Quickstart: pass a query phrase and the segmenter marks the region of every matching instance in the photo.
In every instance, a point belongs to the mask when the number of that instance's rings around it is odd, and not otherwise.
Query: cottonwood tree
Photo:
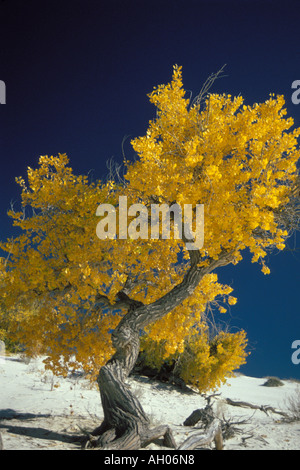
[[[149,96],[156,109],[156,117],[150,121],[146,134],[131,141],[137,159],[125,162],[124,175],[121,179],[91,182],[87,176],[75,176],[66,155],[42,156],[36,169],[28,168],[27,180],[16,178],[21,190],[21,210],[8,212],[22,233],[0,245],[7,254],[1,261],[1,283],[2,325],[6,325],[11,335],[24,345],[28,354],[47,354],[46,365],[58,374],[66,373],[72,367],[80,366],[98,380],[105,420],[94,432],[95,444],[101,448],[132,449],[145,445],[160,434],[165,435],[165,442],[171,446],[172,440],[166,426],[151,430],[147,416],[140,403],[125,383],[136,362],[140,349],[140,340],[150,356],[178,357],[182,354],[182,375],[201,388],[201,383],[210,388],[244,361],[246,340],[243,332],[233,334],[221,332],[211,347],[205,314],[205,307],[219,298],[230,304],[236,303],[231,287],[218,283],[216,270],[226,265],[239,263],[245,250],[252,252],[252,261],[260,264],[263,272],[268,275],[269,269],[265,262],[266,254],[272,249],[283,250],[287,239],[298,226],[299,214],[299,180],[297,168],[300,153],[297,140],[300,130],[294,129],[292,118],[286,116],[283,97],[271,95],[261,104],[245,105],[242,97],[208,93],[208,86],[216,76],[212,76],[194,102],[187,98],[183,86],[181,68],[175,65],[171,83],[156,87]],[[116,217],[116,237],[100,239],[95,232],[101,218],[96,214],[100,204],[108,204],[118,211],[120,198],[126,196],[128,205],[140,203],[141,212],[155,204],[184,205],[190,204],[195,214],[197,204],[204,204],[204,243],[195,247],[183,229],[181,238],[175,238],[175,218],[170,217],[170,239],[162,239],[162,226],[158,238],[119,236],[120,220]],[[141,219],[127,214],[136,231],[142,230]]]

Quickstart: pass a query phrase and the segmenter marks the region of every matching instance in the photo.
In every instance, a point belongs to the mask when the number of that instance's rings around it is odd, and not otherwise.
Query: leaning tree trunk
[[[104,419],[100,427],[94,430],[86,447],[96,447],[102,449],[118,449],[127,450],[138,449],[145,446],[152,441],[160,437],[164,437],[163,444],[168,447],[177,448],[168,425],[164,425],[151,429],[149,420],[140,403],[130,390],[125,381],[133,368],[138,357],[140,344],[139,339],[139,332],[148,325],[161,318],[191,295],[203,276],[217,267],[229,263],[232,259],[229,253],[224,253],[219,260],[212,260],[209,266],[204,268],[198,266],[200,256],[197,250],[190,252],[191,264],[181,283],[177,285],[166,294],[152,304],[146,305],[130,299],[123,290],[119,295],[128,307],[128,311],[112,334],[112,342],[116,351],[112,358],[101,368],[98,378],[98,382],[104,414]]]
[[[122,329],[118,333],[113,335],[113,345],[117,350],[114,355],[100,371],[98,381],[104,413],[104,420],[101,426],[98,430],[101,436],[98,444],[105,445],[111,443],[112,439],[117,438],[116,443],[118,447],[129,449],[136,448],[141,446],[140,437],[143,433],[144,429],[148,427],[149,421],[139,402],[126,385],[125,381],[135,364],[139,351],[139,338],[137,333],[128,329]]]
[[[175,444],[170,429],[166,426],[160,426],[153,429],[149,428],[150,422],[139,401],[130,390],[125,382],[129,374],[135,365],[139,352],[140,343],[138,331],[121,323],[112,336],[113,345],[117,351],[110,360],[101,369],[98,378],[98,382],[104,414],[104,419],[100,427],[94,430],[88,446],[106,449],[118,449],[127,450],[138,449],[146,445],[155,439],[162,437],[164,438],[164,444],[169,447],[175,448]]]

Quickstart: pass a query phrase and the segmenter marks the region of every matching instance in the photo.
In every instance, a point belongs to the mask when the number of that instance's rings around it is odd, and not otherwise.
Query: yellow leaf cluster
[[[241,259],[241,251],[248,247],[252,253],[254,261],[261,260],[269,247],[276,246],[279,250],[283,249],[287,233],[276,224],[273,213],[288,201],[291,187],[297,176],[296,164],[300,155],[297,141],[299,129],[290,130],[294,121],[286,116],[284,97],[271,95],[264,103],[245,107],[243,98],[212,94],[208,95],[202,109],[199,104],[190,105],[183,90],[181,68],[176,66],[171,84],[159,86],[150,95],[150,100],[157,108],[156,120],[150,121],[146,135],[133,140],[132,144],[139,157],[135,163],[128,162],[127,180],[132,191],[146,202],[155,196],[161,202],[170,204],[175,201],[180,204],[205,204],[205,242],[202,250],[203,256],[217,259],[223,249],[235,251],[236,263]],[[259,230],[264,231],[264,238],[256,236]]]
[[[182,378],[186,384],[193,386],[203,393],[216,389],[221,385],[226,382],[227,378],[231,377],[238,368],[246,362],[246,357],[250,354],[246,351],[247,343],[246,334],[243,330],[236,333],[221,332],[212,339],[209,338],[209,334],[207,326],[203,325],[198,331],[185,340],[182,348],[170,352],[168,348],[168,342],[162,340],[158,342],[148,337],[143,338],[142,343],[142,349],[143,353],[142,357],[144,365],[160,370],[164,363],[175,364],[174,372],[175,376]]]
[[[42,156],[36,169],[28,168],[26,182],[23,177],[16,178],[21,190],[21,209],[8,212],[21,235],[0,244],[7,256],[0,264],[0,296],[11,333],[31,354],[41,352],[49,357],[48,366],[61,373],[77,365],[93,374],[113,353],[109,335],[126,312],[95,307],[95,300],[103,295],[114,305],[128,277],[135,280],[130,296],[146,304],[155,301],[180,282],[189,265],[189,257],[182,240],[175,239],[172,232],[170,240],[154,239],[99,239],[96,234],[97,219],[96,211],[99,204],[108,203],[118,209],[119,196],[127,196],[128,205],[140,202],[149,209],[153,202],[161,204],[204,204],[204,244],[200,251],[199,268],[207,266],[225,252],[230,252],[234,265],[241,260],[243,250],[248,249],[252,254],[252,261],[261,263],[263,272],[268,275],[269,270],[264,261],[267,251],[272,248],[283,249],[288,234],[275,217],[290,200],[292,186],[297,177],[297,164],[300,154],[297,141],[300,129],[292,129],[293,120],[286,117],[284,97],[271,95],[264,103],[247,106],[241,96],[210,94],[200,103],[191,104],[183,87],[181,67],[175,66],[171,83],[156,87],[148,97],[156,109],[155,118],[150,121],[145,135],[132,140],[132,146],[137,155],[135,161],[125,161],[125,183],[92,181],[85,175],[75,175],[65,154]],[[212,354],[206,330],[206,305],[217,306],[222,314],[226,309],[221,303],[236,304],[232,289],[219,283],[215,273],[205,274],[199,285],[186,301],[156,323],[148,326],[142,345],[151,349],[153,360],[186,354],[188,344],[196,363],[188,365],[188,375],[195,378],[195,383],[216,384],[224,374],[244,360],[245,337],[241,334],[217,336],[217,354]]]
[[[244,331],[236,333],[230,333],[222,332],[209,342],[207,331],[203,331],[200,335],[195,336],[190,339],[186,345],[184,352],[180,357],[179,363],[180,375],[185,382],[195,387],[201,392],[205,392],[215,389],[224,383],[228,377],[232,376],[234,371],[246,362],[247,353],[245,351],[247,344],[246,335]]]

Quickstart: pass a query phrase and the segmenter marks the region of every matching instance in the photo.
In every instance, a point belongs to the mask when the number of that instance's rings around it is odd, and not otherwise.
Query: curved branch
[[[233,254],[234,250],[229,252],[224,249],[217,260],[210,259],[209,265],[204,267],[199,265],[201,258],[200,252],[197,250],[189,250],[190,260],[190,266],[180,283],[175,286],[168,292],[160,298],[152,303],[147,305],[142,304],[142,305],[135,308],[123,317],[117,328],[119,330],[125,327],[130,327],[132,330],[137,331],[158,320],[164,316],[180,304],[192,294],[204,276],[218,267],[230,264],[234,258]]]

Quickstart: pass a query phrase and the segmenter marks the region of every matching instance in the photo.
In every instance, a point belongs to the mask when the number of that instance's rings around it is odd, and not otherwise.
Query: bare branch
[[[126,182],[124,178],[124,165],[118,163],[114,161],[113,157],[107,161],[106,164],[108,170],[107,181],[114,181],[120,186],[124,187],[126,186]]]
[[[287,414],[281,411],[276,410],[272,407],[268,405],[255,405],[247,402],[241,401],[235,401],[229,398],[226,398],[225,401],[228,404],[232,406],[236,406],[241,407],[254,409],[259,410],[267,414],[268,416],[268,412],[270,412],[281,415],[286,417],[288,415]]]
[[[216,73],[212,73],[206,80],[203,85],[199,93],[192,102],[190,106],[201,106],[202,101],[204,101],[205,97],[207,94],[209,90],[217,79],[225,77],[227,75],[222,75],[223,72],[226,65],[225,63]]]

